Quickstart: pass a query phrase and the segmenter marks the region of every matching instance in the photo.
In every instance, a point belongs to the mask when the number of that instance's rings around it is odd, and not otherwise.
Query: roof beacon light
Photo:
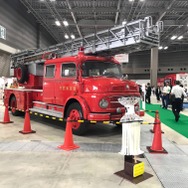
[[[83,52],[84,51],[84,47],[83,46],[79,48],[80,49],[78,50]]]

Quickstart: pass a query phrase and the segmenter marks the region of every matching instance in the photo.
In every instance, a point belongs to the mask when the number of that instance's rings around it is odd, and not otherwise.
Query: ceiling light
[[[66,34],[63,36],[67,39],[69,39],[69,36]]]
[[[127,24],[127,20],[125,18],[122,23],[122,25],[126,25]]]
[[[69,39],[69,36],[66,34],[64,35],[65,39]]]
[[[55,2],[57,0],[50,0],[51,2]]]
[[[161,46],[158,47],[159,51],[160,50],[164,48]]]
[[[55,23],[57,26],[61,26],[61,25],[60,21],[56,20]]]
[[[133,2],[135,0],[129,0],[129,2]]]
[[[75,35],[71,34],[71,38],[74,39],[75,39]]]
[[[173,40],[177,38],[177,36],[175,35],[171,37],[171,40]]]
[[[69,25],[67,21],[65,19],[63,22],[64,26],[68,26]]]
[[[182,35],[177,38],[179,40],[180,40],[184,37]]]
[[[142,2],[146,0],[140,0]]]
[[[168,46],[166,46],[165,45],[164,50],[168,49]]]

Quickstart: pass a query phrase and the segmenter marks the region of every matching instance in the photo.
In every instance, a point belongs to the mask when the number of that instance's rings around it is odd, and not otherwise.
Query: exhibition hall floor
[[[141,125],[141,140],[140,147],[144,152],[144,158],[138,156],[137,159],[144,162],[145,166],[145,171],[153,176],[137,184],[131,182],[114,174],[124,168],[124,156],[120,155],[122,135],[121,130],[113,125],[99,124],[95,124],[91,126],[88,132],[85,136],[77,136],[73,135],[74,143],[81,147],[71,151],[58,150],[57,146],[64,144],[64,137],[65,131],[62,122],[57,122],[53,120],[49,120],[31,115],[31,128],[37,132],[34,134],[20,134],[19,131],[23,129],[24,120],[24,116],[18,117],[10,115],[10,119],[15,122],[8,124],[0,124],[0,188],[28,188],[33,187],[58,188],[66,187],[77,188],[102,188],[106,187],[110,188],[123,187],[135,188],[133,187],[148,188],[175,188],[179,187],[183,188],[187,188],[188,182],[188,172],[187,168],[188,160],[188,139],[163,123],[161,125],[164,134],[162,134],[162,146],[169,153],[165,154],[155,154],[149,153],[146,147],[152,145],[154,134],[149,131],[154,128],[152,124],[145,124]],[[143,118],[144,122],[154,122],[154,118],[146,113]],[[0,121],[4,116],[4,107],[1,100],[0,109]],[[188,115],[186,108],[181,114]],[[182,117],[176,126],[181,126]],[[156,103],[153,96],[152,103]],[[166,119],[170,118],[167,115]]]

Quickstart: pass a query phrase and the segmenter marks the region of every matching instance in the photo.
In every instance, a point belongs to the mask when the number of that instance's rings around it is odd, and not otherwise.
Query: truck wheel
[[[83,114],[82,109],[79,103],[75,103],[71,104],[68,108],[66,115],[66,117],[70,117],[71,120],[75,120],[76,121],[82,119],[83,119]],[[72,128],[73,134],[77,135],[81,135],[80,136],[84,134],[87,131],[88,127],[85,122],[83,123],[76,122],[72,122]]]
[[[20,115],[20,113],[17,109],[16,111],[17,107],[17,101],[15,96],[12,96],[10,102],[10,106],[12,115],[16,116]]]
[[[19,83],[23,83],[27,81],[28,81],[28,73],[27,66],[23,65],[19,65],[17,68],[17,71],[16,76]]]
[[[122,123],[118,124],[115,123],[116,127],[118,128],[122,128]]]

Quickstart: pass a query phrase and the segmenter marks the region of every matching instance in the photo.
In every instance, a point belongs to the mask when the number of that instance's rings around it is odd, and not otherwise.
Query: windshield
[[[87,61],[82,64],[82,72],[83,70],[82,76],[85,77],[96,77],[100,76],[113,77],[118,77],[118,78],[122,76],[121,69],[120,65],[112,62],[104,61]]]

